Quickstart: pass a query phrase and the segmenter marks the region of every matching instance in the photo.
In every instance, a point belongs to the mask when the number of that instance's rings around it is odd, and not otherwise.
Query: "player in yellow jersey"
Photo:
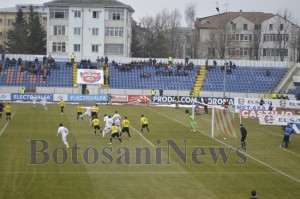
[[[78,104],[77,109],[77,121],[80,117],[82,121],[83,119],[84,118],[80,116],[82,116],[83,109],[81,105],[82,104]]]
[[[60,102],[59,102],[61,113],[62,114],[64,114],[64,110],[65,102],[62,97]]]
[[[116,138],[114,137],[118,138],[121,143],[122,143],[122,142],[119,132],[120,131],[118,126],[117,126],[113,123],[111,128],[110,129],[111,137],[110,135],[110,140],[109,144],[112,144],[112,138]]]
[[[94,127],[94,131],[96,135],[97,131],[98,129],[101,136],[102,132],[100,125],[100,119],[99,121],[98,117],[95,116],[92,120],[90,125]]]
[[[120,136],[121,138],[122,134],[126,132],[128,135],[130,140],[131,140],[131,136],[129,130],[130,122],[127,118],[127,116],[125,116],[123,121],[122,122],[122,131]]]
[[[10,103],[7,103],[9,104],[5,106],[6,118],[7,121],[10,121],[11,119],[11,117],[12,107]]]
[[[149,134],[150,132],[148,125],[148,120],[142,113],[141,118],[140,122],[141,120],[141,126],[142,124],[141,129],[141,133],[143,133],[143,129],[146,128]]]
[[[93,106],[92,109],[92,115],[91,113],[92,118],[96,116],[97,118],[98,114],[99,109],[97,104]]]

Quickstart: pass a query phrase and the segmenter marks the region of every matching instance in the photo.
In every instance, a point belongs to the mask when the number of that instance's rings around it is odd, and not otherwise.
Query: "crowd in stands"
[[[286,93],[272,93],[272,99],[289,99],[287,95],[284,94]]]
[[[232,70],[236,69],[236,64],[229,60],[226,60],[225,63],[225,65],[221,65],[221,69],[222,71],[226,70],[226,73],[230,75],[231,73],[232,75]],[[206,62],[206,70],[211,71],[209,70],[213,70],[217,68],[217,61],[215,60],[213,61],[213,65],[208,65],[208,59]]]
[[[150,58],[148,61],[144,60],[145,61],[132,61],[131,63],[125,64],[117,63],[113,61],[112,62],[112,66],[120,72],[129,72],[133,69],[145,69],[145,67],[153,67],[155,68],[155,72],[157,76],[188,76],[191,70],[194,70],[194,64],[191,62],[186,61],[185,64],[181,63],[165,63],[161,62],[157,63],[155,58],[153,59]],[[150,77],[150,73],[146,71],[141,71],[141,77]]]

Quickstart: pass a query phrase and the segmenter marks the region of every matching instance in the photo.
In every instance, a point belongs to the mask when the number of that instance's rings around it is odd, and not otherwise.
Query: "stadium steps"
[[[73,70],[73,82],[72,80],[73,84],[73,87],[78,87],[77,82],[77,63],[73,63],[73,68],[72,66]]]
[[[200,66],[200,71],[195,82],[193,92],[193,96],[199,96],[199,93],[201,89],[205,79],[206,74],[206,70],[204,66]]]

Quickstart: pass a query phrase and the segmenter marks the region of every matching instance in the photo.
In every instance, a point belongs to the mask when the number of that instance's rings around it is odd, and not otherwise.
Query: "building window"
[[[91,17],[95,18],[99,18],[99,11],[94,11],[92,12],[93,16]]]
[[[66,10],[62,9],[57,9],[59,10],[52,10],[48,11],[50,12],[50,19],[54,18],[57,19],[68,19],[69,17],[69,12],[66,8]]]
[[[55,25],[53,31],[54,29],[54,33],[52,34],[57,35],[65,35],[65,26],[59,25]]]
[[[0,19],[0,23],[2,23],[2,19]]]
[[[74,13],[74,18],[81,18],[81,11],[75,10]]]
[[[14,20],[12,19],[8,19],[8,25],[13,25]]]
[[[66,43],[64,42],[53,42],[52,45],[52,52],[66,52]]]
[[[80,52],[80,44],[74,44],[74,48],[73,51],[76,52]]]
[[[77,27],[75,27],[74,30],[74,35],[81,35],[81,28]]]
[[[234,30],[235,32],[236,28],[236,23],[233,23],[232,26],[232,30]]]
[[[92,31],[92,35],[99,35],[99,28],[93,28]]]
[[[280,30],[282,31],[284,26],[282,25],[284,24],[280,24]]]
[[[123,37],[124,33],[124,28],[122,27],[106,27],[105,30],[105,36],[110,37]]]
[[[107,54],[122,55],[123,53],[123,44],[105,44],[105,50],[104,48],[105,54]]]
[[[92,52],[98,52],[98,45],[92,45]]]
[[[122,10],[110,10],[109,12],[108,19],[111,20],[124,20],[124,11]]]
[[[247,24],[243,24],[243,30],[246,31],[248,30],[248,25]]]
[[[269,24],[269,31],[273,31],[273,24]]]

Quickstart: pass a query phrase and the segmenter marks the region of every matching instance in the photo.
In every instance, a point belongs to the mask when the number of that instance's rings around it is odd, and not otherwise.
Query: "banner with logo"
[[[287,125],[289,123],[300,123],[300,115],[277,115],[267,114],[263,114],[259,116],[259,124],[264,125]]]
[[[52,102],[53,100],[53,94],[26,94],[12,93],[11,96],[11,100],[16,101],[32,101],[32,99],[35,95],[36,96],[38,101],[45,97],[46,97],[46,98],[48,102]]]
[[[106,94],[90,95],[73,94],[68,94],[67,99],[67,101],[72,102],[95,102],[93,103],[102,102],[107,102],[108,99]]]
[[[264,106],[270,106],[268,105],[272,103],[272,106],[276,108],[299,109],[300,109],[300,101],[295,100],[277,99],[263,99],[264,101]],[[260,106],[259,104],[261,99],[259,98],[244,98],[240,97],[238,98],[234,98],[234,105],[245,106]]]
[[[151,96],[149,95],[144,96],[142,95],[128,95],[128,102],[144,103],[147,102],[145,103],[149,103],[151,100]]]
[[[87,69],[78,69],[77,72],[77,84],[104,84],[104,74],[103,70]]]
[[[111,101],[114,102],[128,102],[128,96],[126,95],[116,95],[112,94],[111,97]]]
[[[246,118],[259,119],[259,116],[262,115],[268,114],[273,115],[295,115],[295,111],[288,111],[284,110],[274,111],[265,111],[249,110],[240,110],[240,115],[242,118]]]
[[[60,102],[62,98],[65,102],[66,101],[68,100],[68,94],[53,94],[53,101],[58,102],[59,100]]]
[[[234,98],[227,98],[211,97],[198,97],[197,100],[199,102],[204,103],[204,100],[207,99],[208,103],[208,104],[219,105],[224,105],[225,101],[228,101],[230,105],[233,105],[234,103]]]
[[[0,101],[7,101],[11,100],[11,93],[0,93]]]

